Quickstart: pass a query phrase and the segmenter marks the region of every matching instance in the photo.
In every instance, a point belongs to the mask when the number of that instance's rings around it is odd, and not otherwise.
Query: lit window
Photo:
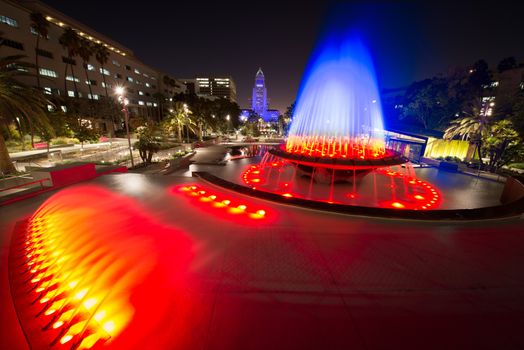
[[[54,110],[54,109],[53,105],[48,104],[47,107],[47,108],[49,112],[53,112]]]
[[[75,91],[68,90],[68,96],[71,97],[75,97]]]
[[[135,81],[137,85],[140,85],[142,83],[138,80]]]
[[[112,88],[112,84],[103,82],[101,84],[103,88],[107,88],[110,89]]]
[[[8,25],[9,26],[14,27],[18,27],[19,26],[17,20],[1,15],[0,16],[0,23],[3,23]]]
[[[143,73],[143,75],[144,77],[149,78],[149,75],[145,73]]]
[[[81,81],[77,78],[70,75],[67,75],[66,78],[66,80],[71,81],[79,82]]]
[[[138,101],[139,106],[140,105],[144,105],[144,101]]]
[[[146,102],[147,107],[148,106],[152,106],[152,103],[150,102]]]
[[[85,81],[86,85],[91,85],[95,86],[97,85],[97,81],[95,80],[87,80]]]
[[[139,70],[135,68],[134,71],[136,74],[140,74],[140,71]]]
[[[64,113],[67,113],[67,107],[63,105],[62,104],[61,108]]]
[[[89,64],[87,64],[87,69],[90,71],[94,71],[95,69],[95,67],[93,65]]]
[[[120,67],[121,66],[119,62],[115,60],[112,60],[113,65]]]
[[[49,87],[44,87],[44,91],[43,89],[44,94],[46,94],[51,95],[52,93],[52,89]]]
[[[99,95],[95,94],[88,94],[88,98],[93,100],[97,100],[99,99]]]
[[[158,105],[155,101],[153,104],[154,107],[157,107]]]
[[[54,71],[49,69],[41,68],[39,70],[40,75],[56,78],[58,77],[57,73]]]
[[[130,82],[133,82],[133,78],[128,76],[127,78],[126,76],[126,80]]]
[[[142,91],[137,92],[140,94],[138,95],[144,95],[144,92]]]
[[[146,82],[145,85],[145,86],[149,88],[152,86],[150,84]]]
[[[108,70],[104,68],[100,68],[99,70],[101,74],[103,74],[107,76],[110,76],[110,74],[109,70]]]

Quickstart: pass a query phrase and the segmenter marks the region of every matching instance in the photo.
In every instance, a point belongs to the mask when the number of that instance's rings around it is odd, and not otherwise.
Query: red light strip
[[[226,208],[232,214],[243,214],[252,219],[262,219],[266,217],[267,213],[265,209],[254,209],[239,201],[232,199],[200,186],[194,185],[180,187],[180,190],[189,196],[197,198],[203,202],[208,202],[217,208]]]
[[[345,158],[376,159],[384,157],[386,153],[384,142],[379,140],[369,140],[365,141],[358,139],[352,139],[348,137],[303,136],[289,136],[286,143],[286,151],[290,153],[307,155],[313,157]]]

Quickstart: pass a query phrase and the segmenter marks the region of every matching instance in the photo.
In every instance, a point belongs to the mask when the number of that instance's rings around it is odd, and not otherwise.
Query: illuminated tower
[[[260,117],[265,118],[267,111],[267,90],[265,86],[265,77],[260,67],[256,74],[255,80],[255,84],[253,88],[252,101],[252,110],[260,116]]]

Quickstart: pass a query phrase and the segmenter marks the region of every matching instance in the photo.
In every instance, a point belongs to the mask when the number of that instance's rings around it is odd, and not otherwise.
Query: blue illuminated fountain
[[[428,209],[436,207],[440,201],[440,196],[433,186],[416,178],[413,168],[407,159],[385,146],[382,109],[375,71],[370,54],[358,36],[344,31],[336,32],[322,41],[310,60],[299,91],[288,138],[285,143],[267,152],[258,165],[250,166],[242,175],[242,180],[253,189],[280,194],[285,197],[297,197],[310,200],[354,205],[375,206],[403,209]]]
[[[383,122],[381,103],[374,68],[370,55],[360,40],[354,35],[344,35],[329,38],[321,48],[313,57],[306,72],[299,92],[286,147],[287,152],[307,154],[313,156],[328,156],[340,158],[370,157],[376,158],[384,153]]]

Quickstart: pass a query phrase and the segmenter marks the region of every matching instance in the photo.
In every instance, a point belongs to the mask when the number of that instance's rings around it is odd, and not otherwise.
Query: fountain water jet
[[[316,201],[398,209],[434,209],[440,202],[440,195],[432,185],[416,178],[412,167],[408,160],[394,151],[386,148],[382,110],[376,76],[370,54],[357,36],[344,32],[330,37],[321,44],[311,59],[300,87],[289,133],[286,143],[268,151],[258,165],[250,166],[242,175],[243,182],[256,190],[277,193],[287,198],[296,197]]]

